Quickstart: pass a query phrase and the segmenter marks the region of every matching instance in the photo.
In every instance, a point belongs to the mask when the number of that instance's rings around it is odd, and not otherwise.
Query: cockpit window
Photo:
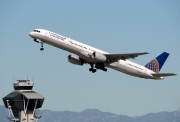
[[[38,30],[34,30],[32,31],[40,33],[40,31]]]

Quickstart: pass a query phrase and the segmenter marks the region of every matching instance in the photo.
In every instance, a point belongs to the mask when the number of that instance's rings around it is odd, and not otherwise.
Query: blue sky
[[[111,53],[123,53],[148,52],[151,54],[139,57],[131,61],[144,65],[161,53],[165,51],[170,53],[169,57],[161,71],[162,72],[173,72],[179,74],[180,70],[179,66],[180,58],[179,54],[180,50],[180,1],[176,0],[154,0],[150,1],[138,0],[134,1],[126,0],[115,0],[111,1],[103,0],[98,0],[85,1],[81,0],[75,1],[64,1],[58,0],[46,1],[42,0],[20,1],[0,1],[0,43],[0,99],[13,90],[12,83],[17,79],[21,79],[28,75],[35,83],[34,90],[43,95],[45,99],[42,109],[49,109],[55,111],[62,111],[66,110],[78,112],[87,109],[98,109],[102,111],[106,111],[118,114],[133,116],[141,115],[152,112],[167,111],[174,111],[180,108],[180,79],[179,75],[173,77],[169,77],[164,80],[157,81],[155,80],[147,80],[129,76],[108,68],[108,72],[99,71],[93,74],[88,71],[90,65],[78,66],[74,65],[67,62],[67,57],[70,53],[53,47],[48,45],[44,45],[45,49],[43,52],[39,52],[40,45],[36,43],[29,37],[28,33],[34,29],[39,28],[50,30],[81,42]],[[1,100],[0,105],[4,105]]]

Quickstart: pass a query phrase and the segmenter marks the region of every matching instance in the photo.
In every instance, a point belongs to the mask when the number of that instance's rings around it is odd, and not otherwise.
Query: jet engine
[[[102,54],[97,52],[93,52],[92,54],[92,58],[96,61],[94,62],[105,62],[107,60],[106,56]]]
[[[73,55],[69,55],[68,57],[68,61],[73,64],[78,65],[83,65],[85,63],[78,57],[80,56]]]

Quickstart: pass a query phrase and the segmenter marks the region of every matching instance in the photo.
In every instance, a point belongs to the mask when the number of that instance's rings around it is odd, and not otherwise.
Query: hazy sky
[[[94,74],[89,71],[90,65],[78,66],[71,64],[67,61],[67,57],[70,53],[53,47],[48,45],[44,45],[45,50],[41,53],[40,49],[40,44],[36,43],[28,35],[31,30],[39,28],[46,29],[60,34],[81,42],[111,53],[124,53],[149,52],[150,54],[136,58],[134,62],[144,65],[161,53],[165,51],[170,53],[169,57],[161,71],[162,72],[176,73],[179,74],[180,70],[179,64],[180,60],[180,0],[153,0],[149,1],[139,0],[92,0],[88,1],[80,0],[73,1],[51,0],[52,1],[38,0],[25,1],[21,0],[1,0],[0,5],[0,94],[0,98],[2,98],[13,90],[12,83],[17,79],[21,79],[28,75],[35,83],[34,90],[44,96],[45,100],[42,109],[49,109],[55,111],[62,111],[66,110],[78,112],[88,109],[98,109],[103,111],[132,116],[142,115],[150,112],[169,111],[174,111],[180,108],[180,76],[168,77],[164,80],[146,80],[130,76],[114,70],[110,69],[106,73],[99,70]],[[3,105],[2,99],[0,105]]]

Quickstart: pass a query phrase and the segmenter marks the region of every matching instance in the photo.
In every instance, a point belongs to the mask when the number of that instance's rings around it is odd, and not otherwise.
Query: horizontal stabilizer
[[[153,73],[155,74],[151,74],[156,77],[160,77],[173,76],[177,74],[172,73]]]

